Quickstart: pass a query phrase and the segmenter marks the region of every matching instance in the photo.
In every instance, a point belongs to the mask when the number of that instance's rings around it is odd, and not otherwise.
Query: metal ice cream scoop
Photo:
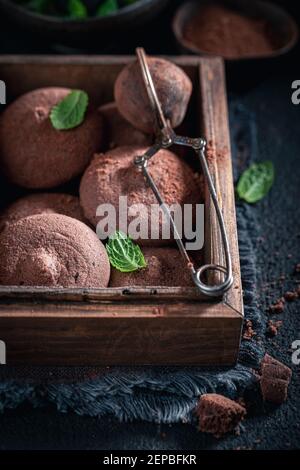
[[[165,117],[159,100],[147,62],[146,54],[143,48],[137,48],[136,52],[142,75],[154,116],[155,120],[156,142],[142,155],[136,157],[135,163],[142,172],[146,180],[153,192],[164,214],[169,221],[179,250],[186,263],[187,268],[190,270],[193,281],[201,293],[211,297],[218,297],[223,295],[231,287],[233,282],[232,265],[227,235],[223,217],[218,201],[214,185],[209,170],[205,155],[206,141],[202,138],[190,138],[177,135],[172,128],[169,122]],[[196,268],[187,251],[177,229],[171,213],[168,207],[165,203],[158,189],[147,168],[147,163],[159,150],[168,148],[173,145],[178,145],[193,148],[199,159],[204,176],[216,211],[224,248],[226,267],[215,264],[206,264],[198,268]],[[203,281],[203,274],[213,270],[221,272],[224,276],[222,282],[214,285],[209,285]]]

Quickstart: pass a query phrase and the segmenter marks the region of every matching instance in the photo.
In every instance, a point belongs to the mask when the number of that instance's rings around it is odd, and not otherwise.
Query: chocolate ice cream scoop
[[[166,119],[170,120],[171,126],[175,128],[181,124],[185,116],[188,104],[192,91],[192,85],[191,81],[184,71],[173,63],[164,59],[152,57],[147,57],[147,61],[162,109]],[[114,93],[116,103],[121,114],[135,127],[146,133],[153,133],[155,129],[154,117],[141,72],[139,63],[135,61],[126,66],[119,75],[115,83]]]
[[[99,111],[104,118],[105,134],[105,141],[107,146],[111,149],[119,146],[130,145],[138,145],[142,146],[151,145],[153,141],[153,137],[133,127],[120,113],[115,102],[111,102],[100,107]]]
[[[64,215],[56,214],[41,214],[27,217],[6,226],[0,235],[0,284],[7,285],[41,286],[58,287],[106,287],[109,281],[110,273],[110,265],[104,245],[99,240],[96,235],[88,226],[77,220]]]
[[[94,152],[99,151],[102,145],[103,121],[99,113],[95,110],[88,108],[83,123],[77,127],[67,130],[58,130],[54,128],[49,118],[52,108],[69,94],[71,90],[64,88],[41,88],[25,94],[18,98],[4,110],[0,118],[0,154],[3,169],[10,180],[14,183],[23,187],[41,189],[56,187],[70,180],[84,171]]]
[[[119,196],[127,196],[128,213],[127,218],[128,225],[134,218],[133,209],[138,204],[143,204],[138,209],[141,225],[149,227],[145,236],[140,233],[140,238],[136,241],[144,245],[159,245],[168,243],[174,238],[170,236],[162,237],[162,218],[151,210],[152,205],[158,206],[157,201],[150,187],[146,185],[143,176],[134,163],[134,158],[144,153],[146,148],[135,146],[123,146],[106,153],[96,155],[82,177],[80,185],[80,201],[85,216],[95,227],[101,218],[95,214],[100,205],[110,204],[116,209],[117,219],[117,230],[119,218],[120,204]],[[203,200],[201,190],[197,184],[196,177],[191,169],[184,161],[168,150],[161,150],[148,162],[148,168],[167,205],[177,204],[182,207],[186,204],[195,205]],[[154,230],[157,234],[156,240],[153,234]]]
[[[15,222],[23,218],[31,215],[56,213],[63,214],[81,221],[85,222],[82,210],[79,202],[79,198],[69,194],[59,193],[34,193],[19,199],[14,202],[4,210],[0,217],[0,232],[7,224]]]

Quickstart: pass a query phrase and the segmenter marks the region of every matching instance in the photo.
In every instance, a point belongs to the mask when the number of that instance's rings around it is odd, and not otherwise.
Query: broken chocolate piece
[[[272,357],[270,355],[266,354],[262,361],[261,366],[261,377],[260,384],[262,395],[264,400],[276,404],[280,404],[284,402],[287,398],[288,388],[292,373],[291,369]]]
[[[265,355],[261,363],[261,375],[265,375],[269,376],[269,373],[267,373],[271,370],[268,368],[266,370],[266,366],[271,365],[275,367],[272,371],[281,371],[279,372],[275,372],[279,379],[280,378],[285,380],[290,381],[292,374],[292,372],[290,368],[268,354],[265,354]]]
[[[267,363],[263,365],[262,371],[262,375],[264,378],[268,378],[285,380],[289,382],[291,377],[291,369],[286,366],[282,365],[283,367],[273,364],[269,364]]]
[[[260,383],[262,394],[264,400],[275,404],[282,404],[287,398],[287,394],[289,382],[285,380],[279,379],[274,379],[262,376]]]
[[[205,432],[213,434],[217,437],[234,430],[244,418],[246,414],[246,409],[242,406],[234,401],[218,394],[211,393],[201,396],[196,409],[196,413],[199,418],[199,431]]]

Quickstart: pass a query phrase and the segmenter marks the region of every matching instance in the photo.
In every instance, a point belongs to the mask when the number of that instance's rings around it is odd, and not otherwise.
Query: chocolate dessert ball
[[[148,267],[132,272],[128,273],[121,272],[114,268],[112,268],[110,283],[110,287],[141,286],[189,286],[193,287],[194,285],[191,275],[188,269],[185,265],[182,257],[178,249],[166,247],[167,248],[150,248],[147,247],[142,250]]]
[[[79,198],[69,194],[57,193],[36,193],[21,198],[17,200],[5,209],[5,210],[0,217],[0,231],[7,225],[28,216],[40,214],[53,213],[63,214],[81,221],[86,222],[79,202]]]
[[[51,123],[49,116],[53,107],[69,94],[71,90],[63,88],[43,88],[28,93],[15,100],[2,114],[0,118],[0,155],[3,169],[9,179],[14,183],[24,187],[41,189],[55,187],[68,181],[82,172],[88,164],[94,152],[101,150],[102,140],[102,118],[96,110],[88,109],[82,124],[70,130],[56,130]]]
[[[120,196],[127,196],[128,213],[127,226],[139,217],[142,226],[149,229],[136,239],[133,232],[129,230],[129,235],[142,245],[159,245],[168,243],[173,237],[162,236],[162,229],[166,226],[162,222],[162,217],[158,214],[153,216],[152,204],[159,205],[151,189],[146,183],[142,174],[134,163],[134,158],[144,153],[147,148],[131,146],[119,147],[104,154],[95,155],[92,161],[82,177],[80,185],[80,202],[86,217],[95,227],[101,218],[95,214],[99,205],[110,204],[115,208],[117,217],[117,229],[125,230],[119,226]],[[148,169],[158,188],[166,204],[171,205],[177,203],[182,207],[185,203],[192,204],[201,202],[202,197],[193,172],[187,164],[173,153],[167,150],[160,150],[148,163]],[[138,213],[132,205],[143,204],[138,209]],[[157,239],[151,235],[151,229],[153,236],[153,231],[157,230]]]
[[[41,286],[64,287],[106,287],[109,281],[110,273],[110,265],[104,245],[100,242],[96,235],[88,226],[77,220],[64,215],[56,214],[45,214],[26,217],[6,227],[0,235],[0,284],[7,285]]]
[[[184,71],[171,62],[160,58],[148,57],[147,60],[150,71],[165,117],[170,120],[172,127],[176,127],[181,124],[184,118],[192,91],[192,83]],[[120,112],[133,126],[147,133],[153,133],[154,129],[154,118],[148,95],[143,80],[142,74],[139,63],[136,61],[126,66],[121,72],[116,80],[114,92],[117,105]]]
[[[111,149],[119,146],[130,145],[137,145],[142,146],[151,145],[153,141],[153,137],[136,129],[125,119],[123,117],[118,110],[116,103],[112,102],[100,107],[99,111],[104,118],[105,140],[107,147]]]

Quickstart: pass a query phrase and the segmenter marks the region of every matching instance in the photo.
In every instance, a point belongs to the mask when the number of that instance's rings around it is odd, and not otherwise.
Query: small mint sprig
[[[87,93],[81,90],[73,90],[64,98],[52,108],[50,115],[50,119],[52,124],[55,129],[60,130],[68,130],[79,126],[83,122],[88,105],[88,97]]]
[[[239,180],[237,186],[237,193],[240,199],[242,199],[249,203],[253,203],[257,202],[266,196],[273,184],[275,176],[275,173],[273,164],[270,160],[258,163],[252,164],[248,169],[244,171]]]
[[[106,245],[106,248],[111,265],[118,270],[122,272],[132,272],[147,266],[144,256],[139,246],[133,242],[131,238],[126,236],[123,232],[117,231],[112,235],[110,236],[108,241]]]

